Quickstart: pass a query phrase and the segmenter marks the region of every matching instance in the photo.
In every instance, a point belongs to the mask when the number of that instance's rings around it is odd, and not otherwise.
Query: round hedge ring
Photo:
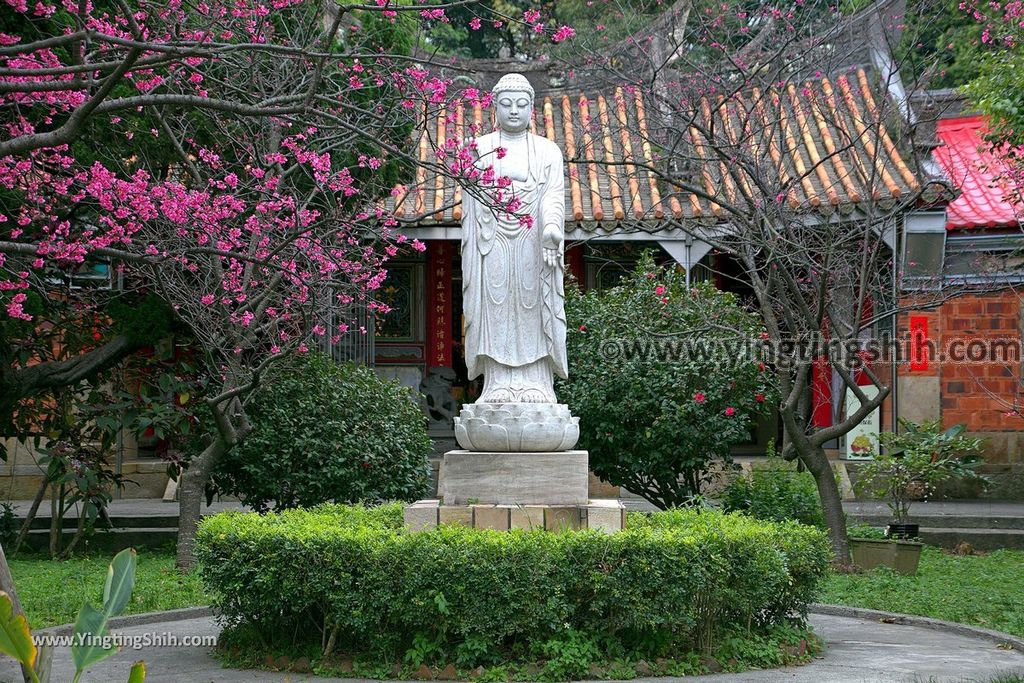
[[[773,523],[711,510],[631,514],[626,531],[610,535],[592,531],[497,531],[448,526],[412,533],[403,526],[401,504],[372,507],[334,505],[272,514],[224,513],[203,520],[196,540],[201,574],[213,596],[214,606],[230,633],[244,632],[269,651],[345,653],[346,657],[373,656],[394,661],[450,661],[466,667],[532,657],[543,658],[553,642],[592,642],[610,653],[644,653],[651,657],[702,656],[725,634],[741,631],[756,638],[805,613],[831,557],[824,533],[797,523]]]

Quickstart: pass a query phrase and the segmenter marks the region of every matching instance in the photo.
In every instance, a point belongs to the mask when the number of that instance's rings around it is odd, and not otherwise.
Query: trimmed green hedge
[[[805,610],[826,570],[831,553],[822,532],[796,523],[772,523],[712,510],[631,514],[628,529],[612,536],[596,532],[492,531],[450,526],[413,534],[403,528],[401,505],[391,504],[378,507],[331,506],[269,514],[224,513],[202,520],[196,542],[202,578],[213,595],[215,608],[228,625],[252,629],[264,647],[292,649],[324,645],[332,631],[337,635],[335,652],[373,653],[399,660],[414,648],[427,649],[466,662],[492,662],[498,652],[536,652],[548,642],[574,632],[597,638],[609,648],[646,649],[652,654],[709,649],[715,634],[740,628],[760,633]]]

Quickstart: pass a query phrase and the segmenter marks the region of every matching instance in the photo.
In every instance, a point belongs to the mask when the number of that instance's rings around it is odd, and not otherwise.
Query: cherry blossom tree
[[[488,99],[473,89],[457,92],[408,54],[422,23],[446,21],[445,8],[473,3],[422,4],[377,0],[366,4],[305,0],[38,2],[4,0],[15,15],[0,34],[0,302],[8,320],[35,325],[32,300],[52,293],[54,276],[101,263],[113,269],[119,279],[165,300],[193,337],[209,390],[203,400],[215,427],[205,448],[191,457],[180,481],[179,566],[189,566],[203,488],[211,465],[250,431],[244,404],[279,357],[358,334],[355,311],[387,312],[373,295],[386,276],[386,262],[402,249],[422,250],[424,245],[401,235],[399,219],[385,212],[383,198],[419,164],[443,175],[460,175],[468,189],[515,211],[515,197],[502,196],[502,181],[476,168],[474,150],[450,139],[428,163],[406,152],[418,129],[466,100]],[[126,334],[46,365],[37,357],[4,369],[3,381],[20,397],[35,395],[112,365],[136,346]],[[559,42],[572,35],[569,27],[547,27],[532,10],[512,19]],[[65,289],[72,321],[93,314],[85,298]]]

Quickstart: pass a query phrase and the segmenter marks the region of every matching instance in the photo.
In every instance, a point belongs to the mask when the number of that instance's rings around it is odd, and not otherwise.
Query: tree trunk
[[[213,467],[226,451],[223,441],[216,437],[197,457],[192,460],[180,475],[178,492],[179,502],[179,513],[176,566],[181,570],[186,571],[193,568],[195,560],[194,554],[195,536],[201,515],[201,508],[205,495],[205,487],[209,474]]]
[[[842,506],[841,496],[833,470],[825,452],[821,447],[813,447],[807,452],[799,452],[800,459],[814,476],[833,552],[836,567],[845,570],[852,566],[845,516]]]
[[[35,519],[46,491],[50,484],[49,480],[44,474],[44,478],[31,505],[14,545],[12,552],[12,556],[16,556],[23,543],[27,539],[31,526]]]
[[[79,516],[74,536],[69,543],[61,552],[61,558],[65,559],[69,558],[80,540],[84,536],[86,520],[86,516],[83,503]]]
[[[51,516],[49,534],[49,553],[51,559],[57,559],[60,550],[63,530],[62,526],[63,518],[64,494],[64,487],[63,483],[54,483],[51,493]]]

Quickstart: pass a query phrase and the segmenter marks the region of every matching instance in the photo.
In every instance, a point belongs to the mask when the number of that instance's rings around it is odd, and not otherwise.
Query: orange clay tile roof
[[[683,130],[688,182],[717,202],[674,185],[645,168],[665,168],[658,155],[652,116],[639,94],[620,88],[610,93],[545,94],[537,97],[531,131],[556,142],[566,155],[566,223],[588,230],[642,223],[655,226],[670,218],[711,223],[727,219],[726,203],[741,204],[757,185],[747,174],[731,175],[717,149],[733,144],[745,154],[772,165],[789,190],[770,201],[786,201],[792,209],[815,213],[851,212],[866,201],[891,204],[918,191],[920,183],[899,152],[896,137],[879,121],[885,96],[877,93],[863,70],[831,79],[827,78],[765,93],[754,90],[725,103],[702,100],[696,126]],[[414,183],[398,186],[388,203],[400,218],[422,227],[457,225],[461,219],[461,189],[451,180],[419,168]],[[419,138],[419,159],[434,161],[434,150],[453,135],[464,138],[472,121],[490,120],[490,113],[479,107],[443,114]]]

